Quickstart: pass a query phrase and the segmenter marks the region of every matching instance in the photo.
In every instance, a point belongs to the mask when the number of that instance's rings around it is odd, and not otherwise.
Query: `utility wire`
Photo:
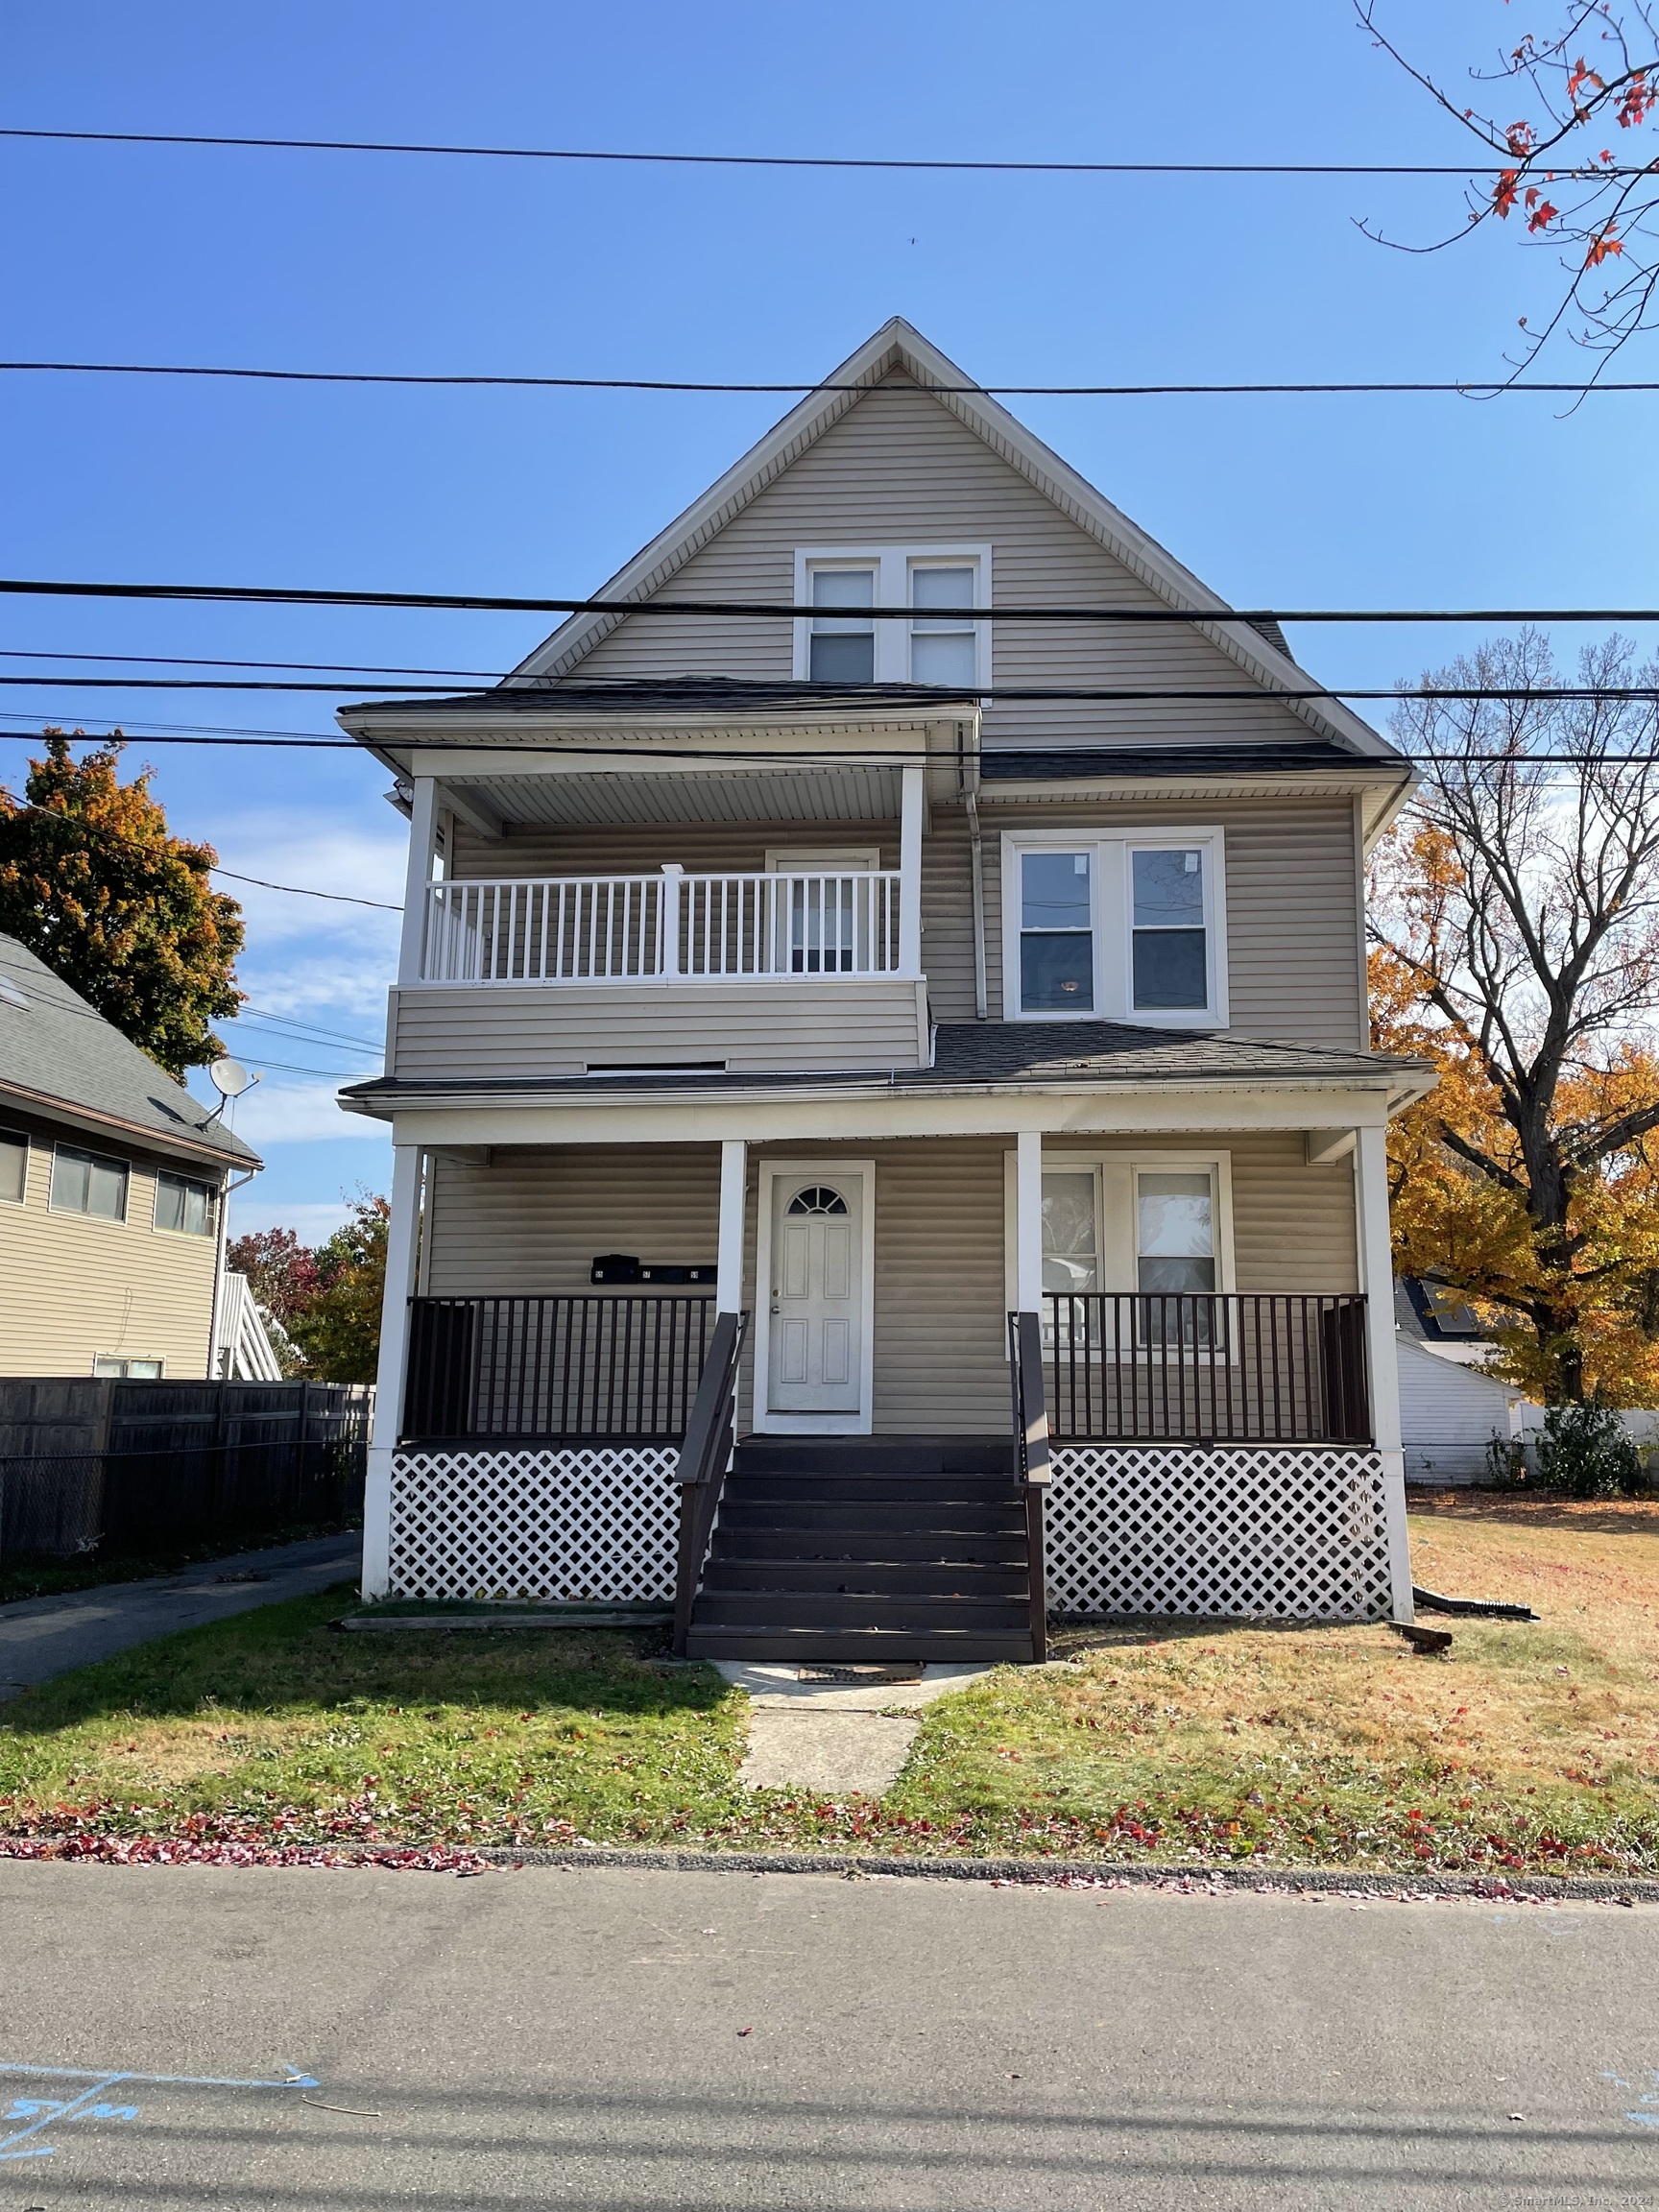
[[[143,842],[58,808],[21,799],[0,792],[0,819],[7,809],[43,816],[82,833],[150,854],[155,850]],[[249,876],[215,864],[208,865],[207,873],[243,883],[278,892],[402,913],[402,906],[310,887],[289,885]],[[265,742],[290,742],[286,740],[265,740]],[[160,742],[175,741],[161,737]]]
[[[1420,395],[1498,396],[1512,392],[1561,395],[1659,392],[1659,381],[1619,379],[1551,381],[1511,376],[1451,380],[1190,382],[1094,384],[907,384],[878,387],[867,381],[800,380],[780,382],[510,374],[397,373],[294,370],[254,367],[65,361],[0,360],[0,372],[243,380],[323,385],[613,391],[675,394],[781,395],[913,393],[923,396],[1139,397],[1142,397]]]
[[[1356,699],[1369,701],[1429,699],[1495,701],[1659,698],[1659,685],[1535,686],[1441,685],[1346,686],[1307,685],[1298,686],[1256,685],[1240,688],[1003,685],[940,690],[933,696],[942,709],[984,699],[997,703],[1262,703]],[[313,681],[68,677],[0,675],[0,685],[44,688],[155,689],[339,694],[347,685]],[[432,685],[373,684],[354,686],[390,706],[406,697],[411,705],[442,707],[452,702],[431,696]],[[528,691],[550,706],[594,708],[593,694],[576,699],[553,686],[514,685],[505,694],[517,702]],[[919,686],[897,702],[889,697],[873,701],[873,710],[883,711],[896,706],[924,709],[933,702]],[[857,709],[859,703],[838,687],[832,699],[815,700],[806,692],[792,704]],[[490,693],[455,700],[457,706],[489,708]],[[428,742],[451,750],[452,740],[408,740],[398,737],[397,744]],[[659,711],[677,703],[667,699],[643,703]],[[689,711],[708,707],[709,700],[683,701]],[[725,702],[740,709],[743,700]]]
[[[710,599],[621,599],[376,591],[303,588],[0,578],[0,595],[406,608],[427,610],[661,616],[694,614],[700,617],[906,620],[1114,622],[1189,625],[1199,622],[1357,623],[1659,622],[1659,608],[1474,609],[1355,610],[1097,605],[919,607],[876,605],[847,609],[771,601]]]
[[[0,127],[0,138],[83,143],[133,144],[293,151],[315,151],[541,160],[556,162],[745,168],[1053,175],[1254,176],[1455,176],[1496,174],[1514,163],[1496,156],[1488,163],[1439,164],[1178,161],[1090,161],[755,155],[578,149],[192,133],[54,130]],[[1635,177],[1649,173],[1644,164],[1558,168],[1557,177]]]

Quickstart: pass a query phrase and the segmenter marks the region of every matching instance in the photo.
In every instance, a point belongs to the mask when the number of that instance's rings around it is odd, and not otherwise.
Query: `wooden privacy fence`
[[[1044,1296],[1043,1332],[1050,1427],[1054,1436],[1082,1441],[1177,1442],[1369,1443],[1372,1436],[1365,1344],[1366,1300],[1358,1294],[1231,1293],[1056,1293]]]
[[[64,1379],[7,1379],[0,1391],[0,1560],[136,1554],[225,1537],[232,1539],[312,1523],[347,1521],[360,1512],[373,1393],[370,1385],[294,1382],[98,1382]]]
[[[401,1434],[409,1440],[436,1442],[462,1438],[682,1439],[686,1428],[709,1346],[714,1302],[711,1296],[649,1293],[634,1295],[512,1295],[412,1299],[407,1380]]]

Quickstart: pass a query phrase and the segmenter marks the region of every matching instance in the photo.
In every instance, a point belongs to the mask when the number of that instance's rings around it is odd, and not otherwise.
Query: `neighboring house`
[[[255,1153],[13,938],[0,935],[0,1375],[197,1380],[216,1372],[215,1293],[223,1267],[224,1200],[231,1175],[259,1167]]]
[[[1384,1168],[1384,1125],[1432,1073],[1369,1050],[1362,923],[1363,856],[1409,790],[1406,759],[1336,702],[1272,697],[1309,685],[1273,627],[1243,621],[908,325],[889,324],[605,587],[600,598],[685,612],[577,614],[489,693],[343,709],[341,722],[396,774],[413,831],[386,1074],[342,1096],[391,1124],[396,1159],[383,1354],[365,1538],[369,1593],[675,1600],[682,1649],[769,1658],[1040,1657],[1044,1610],[1363,1618],[1410,1613]],[[774,609],[737,621],[696,611],[709,600]]]
[[[1486,1371],[1493,1350],[1475,1312],[1455,1292],[1416,1277],[1399,1278],[1394,1287],[1402,1431],[1407,1480],[1425,1483],[1469,1483],[1492,1478],[1489,1448],[1495,1438],[1517,1443],[1523,1434],[1524,1392]]]

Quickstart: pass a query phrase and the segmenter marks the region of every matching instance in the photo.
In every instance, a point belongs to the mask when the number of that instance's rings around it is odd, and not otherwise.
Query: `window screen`
[[[199,1236],[211,1236],[215,1229],[215,1193],[210,1186],[188,1178],[163,1173],[156,1177],[155,1222],[156,1229]]]
[[[1193,849],[1141,849],[1132,853],[1133,920],[1132,972],[1134,1007],[1138,1010],[1201,1010],[1209,1004],[1208,959],[1202,851]]]
[[[809,637],[808,676],[813,681],[838,683],[871,683],[875,676],[875,629],[872,615],[858,613],[875,605],[876,569],[816,568],[811,573],[811,603],[814,609],[849,611],[814,614]]]
[[[1210,1293],[1215,1289],[1214,1230],[1212,1177],[1207,1173],[1141,1173],[1137,1179],[1138,1288],[1146,1293]]]
[[[1094,945],[1092,897],[1092,856],[1087,853],[1027,852],[1021,856],[1021,1012],[1088,1013],[1094,1010]]]
[[[125,1220],[129,1171],[125,1162],[60,1145],[54,1154],[50,1204],[53,1210],[72,1212],[118,1222]]]
[[[30,1147],[28,1137],[19,1134],[0,1131],[0,1202],[21,1204],[25,1199]]]

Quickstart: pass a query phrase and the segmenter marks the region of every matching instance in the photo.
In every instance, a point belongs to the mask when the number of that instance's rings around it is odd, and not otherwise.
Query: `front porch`
[[[681,1648],[719,1657],[1041,1658],[1046,1616],[1162,1613],[1359,1620],[1400,1610],[1400,1551],[1377,1412],[1371,1308],[1362,1288],[1240,1288],[1269,1264],[1293,1283],[1356,1277],[1355,1180],[1344,1159],[1310,1166],[1301,1134],[1238,1131],[1176,1141],[876,1140],[823,1145],[574,1146],[435,1159],[427,1168],[421,1270],[409,1300],[397,1433],[385,1457],[384,1588],[405,1597],[647,1601],[675,1606]],[[1218,1281],[1214,1289],[1054,1289],[1042,1283],[1122,1262],[1123,1207],[1150,1217],[1184,1206],[1190,1256],[1140,1264]],[[550,1287],[474,1290],[484,1252],[497,1282],[539,1281]],[[1302,1202],[1292,1222],[1282,1197],[1292,1175]]]

